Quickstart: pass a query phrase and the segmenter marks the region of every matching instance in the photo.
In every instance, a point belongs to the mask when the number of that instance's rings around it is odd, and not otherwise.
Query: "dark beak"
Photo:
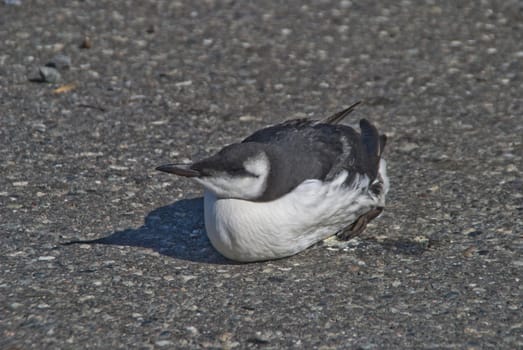
[[[188,177],[197,177],[201,175],[199,171],[191,169],[190,165],[176,164],[165,164],[167,165],[162,165],[156,168],[156,170],[181,176]]]

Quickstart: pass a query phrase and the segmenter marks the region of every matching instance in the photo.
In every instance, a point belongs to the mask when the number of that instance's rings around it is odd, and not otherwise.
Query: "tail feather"
[[[385,134],[381,134],[383,135],[380,135],[380,148],[379,157],[380,155],[380,158],[383,153],[387,140],[387,136]]]
[[[360,119],[360,125],[362,142],[365,148],[366,152],[368,156],[379,157],[380,151],[380,137],[378,132],[375,126],[371,124],[368,120],[364,119]]]
[[[321,123],[330,124],[337,124],[340,122],[352,112],[361,102],[360,100],[349,107],[330,116],[321,120]]]
[[[379,164],[381,155],[383,152],[387,139],[385,135],[380,135],[377,130],[375,126],[365,119],[360,119],[361,138],[363,147],[368,160],[368,170],[371,175],[372,179],[376,178],[379,170]]]

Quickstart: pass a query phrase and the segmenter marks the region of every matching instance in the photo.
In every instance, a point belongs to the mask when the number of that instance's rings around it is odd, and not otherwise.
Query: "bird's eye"
[[[227,171],[230,175],[236,176],[255,177],[259,177],[259,175],[253,173],[248,171],[244,168],[232,168]]]

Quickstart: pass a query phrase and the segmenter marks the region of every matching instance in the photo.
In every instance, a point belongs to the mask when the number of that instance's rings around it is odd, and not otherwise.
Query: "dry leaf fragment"
[[[53,90],[54,95],[55,94],[59,94],[66,93],[76,88],[76,84],[72,83],[68,84],[66,84],[59,87]]]

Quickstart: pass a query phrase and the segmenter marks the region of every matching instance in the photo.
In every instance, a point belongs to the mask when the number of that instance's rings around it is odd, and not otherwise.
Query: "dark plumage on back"
[[[358,103],[321,121],[304,119],[289,120],[279,124],[259,130],[241,142],[263,144],[271,160],[271,167],[266,192],[257,200],[264,201],[273,200],[289,192],[307,179],[316,179],[329,181],[336,177],[342,170],[348,171],[349,176],[345,184],[349,185],[354,181],[356,174],[366,174],[372,182],[377,176],[380,158],[385,142],[385,135],[380,136],[377,130],[371,123],[364,119],[360,120],[361,135],[349,126],[337,124],[352,111]]]

